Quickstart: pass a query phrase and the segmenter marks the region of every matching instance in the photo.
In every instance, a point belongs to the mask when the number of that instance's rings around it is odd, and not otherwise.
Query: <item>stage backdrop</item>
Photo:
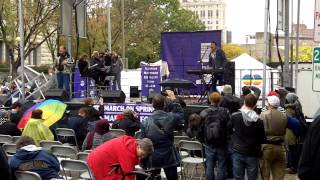
[[[199,62],[203,56],[203,62],[208,62],[208,58],[210,51],[210,42],[215,41],[220,48],[221,46],[221,30],[217,30],[215,31],[210,31],[188,32],[167,32],[161,33],[161,56],[162,60],[167,61],[169,67],[170,75],[169,79],[176,79],[174,78],[191,80],[199,85],[200,81],[198,76],[194,75],[189,75],[185,72],[190,69],[201,69],[201,65]],[[200,85],[199,88],[192,90],[191,93],[196,94],[201,90]]]

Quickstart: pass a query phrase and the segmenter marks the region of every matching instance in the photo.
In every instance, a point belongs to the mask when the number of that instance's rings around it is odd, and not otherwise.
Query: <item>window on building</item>
[[[205,11],[203,10],[201,10],[201,15],[200,16],[201,18],[205,18]]]
[[[219,21],[216,21],[216,24],[219,24]]]
[[[216,16],[218,19],[219,15],[219,10],[216,10]]]
[[[219,28],[219,26],[216,26],[216,30],[220,29]]]
[[[208,18],[212,18],[213,16],[213,11],[212,10],[208,10]]]

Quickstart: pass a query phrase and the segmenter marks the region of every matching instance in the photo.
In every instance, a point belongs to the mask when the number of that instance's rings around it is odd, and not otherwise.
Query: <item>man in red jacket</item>
[[[123,174],[130,172],[135,170],[135,165],[139,165],[139,159],[146,157],[153,152],[153,145],[150,139],[146,138],[139,140],[129,136],[124,135],[106,142],[95,149],[90,153],[87,159],[88,164],[96,180],[117,180],[121,179],[121,171],[116,172],[112,166],[117,163],[120,165]],[[125,179],[127,180],[132,180],[135,178],[132,176]]]

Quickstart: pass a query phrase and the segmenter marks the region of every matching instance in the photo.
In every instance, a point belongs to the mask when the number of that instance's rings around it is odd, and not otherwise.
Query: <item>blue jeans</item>
[[[245,175],[245,171],[247,172],[248,180],[257,180],[258,178],[259,159],[258,157],[251,157],[240,154],[236,152],[234,152],[233,155],[233,171],[234,179],[237,180],[244,180]]]
[[[65,89],[69,94],[70,84],[70,77],[68,73],[59,72],[58,71],[56,75],[57,75],[58,88],[61,89]]]
[[[212,148],[205,145],[205,149],[206,167],[206,180],[213,180],[215,179],[214,170],[215,165],[218,160],[218,170],[217,179],[220,180],[226,180],[226,162],[227,152],[227,148]]]

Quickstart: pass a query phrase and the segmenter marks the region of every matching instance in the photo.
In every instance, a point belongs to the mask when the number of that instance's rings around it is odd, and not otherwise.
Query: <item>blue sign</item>
[[[141,82],[142,80],[141,86],[142,92],[142,96],[149,96],[149,93],[152,92],[160,92],[161,90],[161,88],[159,84],[161,81],[160,66],[153,66],[143,65],[145,66],[141,66]]]
[[[87,97],[86,91],[87,89],[87,82],[89,86],[89,97],[94,97],[95,95],[95,89],[96,89],[94,80],[91,78],[85,77],[81,77],[78,67],[75,67],[74,74],[74,80],[73,87],[74,85],[73,93],[73,97],[76,98],[83,98]]]

